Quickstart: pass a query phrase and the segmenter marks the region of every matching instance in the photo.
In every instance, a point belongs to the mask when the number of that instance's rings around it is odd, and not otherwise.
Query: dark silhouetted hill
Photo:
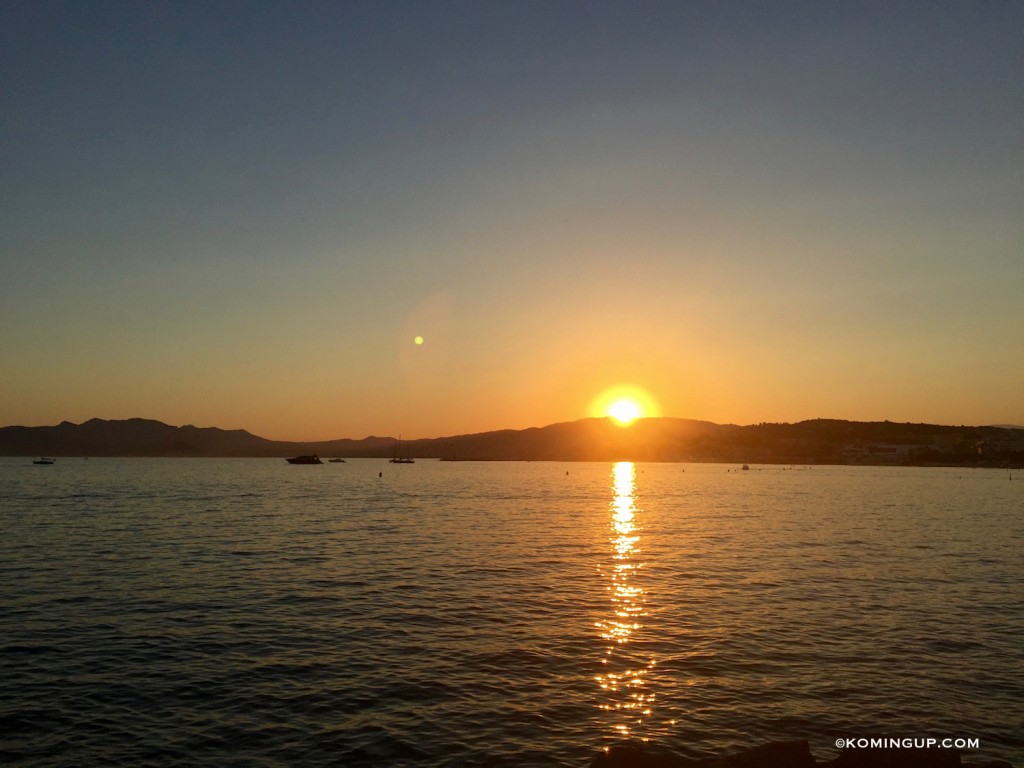
[[[504,430],[402,442],[403,456],[449,460],[684,461],[752,463],[997,466],[1024,465],[1024,430],[986,426],[976,427],[817,419],[793,424],[724,425],[678,418],[645,418],[624,429],[609,419],[590,419],[519,430]],[[0,427],[0,455],[34,456],[277,457],[314,453],[324,457],[392,457],[397,442],[389,436],[314,442],[271,441],[241,430],[171,426],[155,420],[135,419],[116,421],[93,419],[82,424],[63,423],[50,427]]]
[[[158,456],[246,456],[273,455],[274,443],[241,430],[222,430],[217,428],[175,427],[153,420],[136,418],[116,421],[93,419],[78,425],[66,421],[51,427],[7,427],[0,429],[0,455]]]

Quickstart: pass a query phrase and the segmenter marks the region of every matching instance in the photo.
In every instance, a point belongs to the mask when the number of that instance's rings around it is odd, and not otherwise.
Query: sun
[[[621,425],[626,426],[630,424],[638,418],[643,417],[643,412],[642,408],[636,401],[629,398],[623,397],[612,402],[607,409],[607,415]]]
[[[589,413],[592,417],[609,418],[618,426],[627,427],[631,425],[638,419],[660,416],[659,406],[653,397],[644,389],[630,385],[618,385],[605,390],[590,403]]]

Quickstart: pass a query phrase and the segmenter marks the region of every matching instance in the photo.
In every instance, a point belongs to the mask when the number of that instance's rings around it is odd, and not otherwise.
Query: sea
[[[586,766],[598,751],[629,739],[692,757],[722,755],[777,739],[806,739],[818,761],[835,757],[838,738],[963,739],[963,760],[1003,759],[1024,767],[1024,474],[995,469],[611,463],[386,461],[369,459],[296,467],[280,459],[59,458],[51,467],[8,456],[0,460],[0,760],[4,766],[452,766]]]

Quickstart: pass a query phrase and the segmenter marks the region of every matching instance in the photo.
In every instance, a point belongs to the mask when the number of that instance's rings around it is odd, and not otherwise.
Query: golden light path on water
[[[645,741],[643,726],[652,713],[656,694],[648,691],[646,677],[656,663],[655,659],[641,657],[629,646],[647,614],[645,592],[637,576],[642,566],[636,499],[636,468],[632,462],[618,462],[611,471],[612,491],[610,532],[611,562],[600,568],[605,576],[611,604],[610,615],[595,624],[605,645],[601,661],[604,671],[595,677],[603,693],[600,708],[609,714],[612,735],[619,737],[638,737]]]

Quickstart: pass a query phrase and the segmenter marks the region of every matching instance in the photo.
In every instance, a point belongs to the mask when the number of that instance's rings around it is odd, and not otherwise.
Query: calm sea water
[[[34,467],[28,459],[0,459],[0,764],[26,766],[585,766],[596,751],[628,735],[693,755],[717,754],[777,738],[807,738],[819,760],[833,756],[835,738],[874,735],[979,738],[982,750],[966,754],[1024,763],[1024,477],[993,470],[819,467],[799,468],[692,465],[419,462],[405,467],[367,459],[304,468],[276,460],[61,459],[52,467]]]

